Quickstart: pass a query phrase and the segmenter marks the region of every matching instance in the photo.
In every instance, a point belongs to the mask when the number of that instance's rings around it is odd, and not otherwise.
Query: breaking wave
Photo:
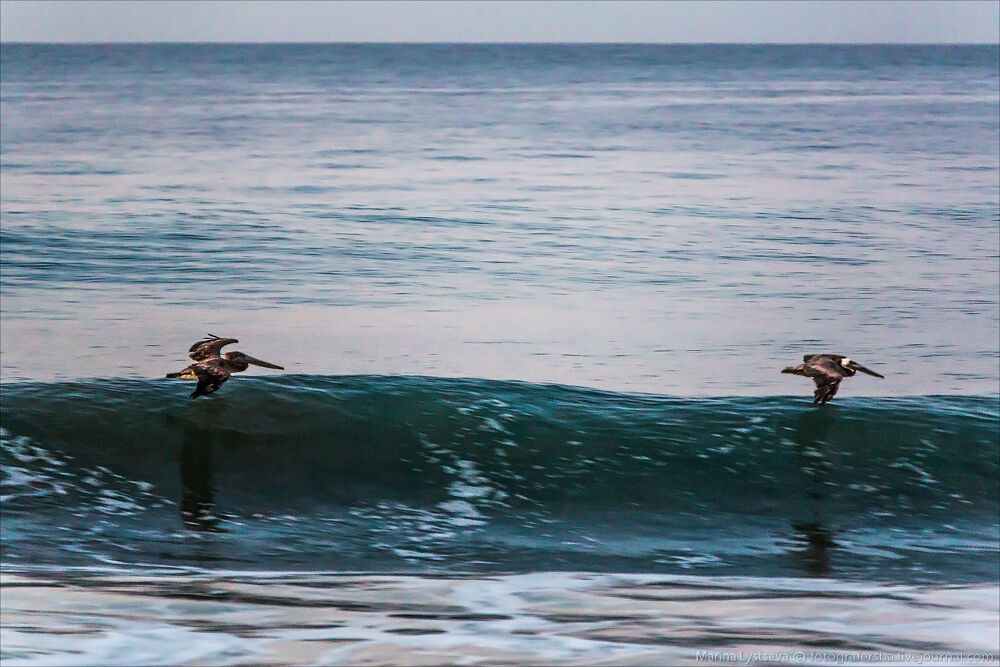
[[[567,570],[797,574],[943,580],[996,578],[999,480],[998,397],[969,396],[845,399],[814,409],[809,396],[697,399],[614,393],[570,387],[484,380],[361,376],[238,378],[211,399],[188,400],[189,384],[168,381],[110,380],[5,385],[2,397],[3,562],[95,563],[368,571],[490,571]]]

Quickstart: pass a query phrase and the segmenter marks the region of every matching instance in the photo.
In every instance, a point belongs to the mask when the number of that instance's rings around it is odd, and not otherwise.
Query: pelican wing
[[[803,365],[808,370],[805,374],[813,379],[816,385],[814,393],[814,403],[824,404],[833,398],[839,389],[839,385],[845,375],[839,361],[831,355],[816,355]]]
[[[840,362],[841,357],[837,355],[804,355],[804,363],[796,366],[787,367],[781,372],[811,377],[817,386],[814,392],[814,404],[824,404],[833,398],[839,389],[839,385],[846,374]]]
[[[834,366],[836,368],[840,368],[840,360],[844,358],[842,355],[830,354],[808,354],[803,356],[803,362],[806,364],[826,364]]]
[[[230,373],[215,364],[202,362],[194,364],[190,367],[197,376],[198,382],[196,389],[191,395],[191,399],[199,396],[211,394],[220,388],[230,377]]]
[[[816,387],[814,394],[814,404],[824,404],[830,400],[836,395],[843,376],[835,374],[818,374],[813,376]]]
[[[230,344],[240,342],[236,339],[219,337],[212,334],[208,334],[208,338],[196,342],[189,348],[189,357],[196,361],[202,361],[215,358],[219,358],[221,348]]]

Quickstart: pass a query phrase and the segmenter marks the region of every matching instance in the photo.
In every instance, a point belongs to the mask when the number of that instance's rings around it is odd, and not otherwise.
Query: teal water
[[[826,576],[939,583],[988,580],[998,568],[1000,477],[997,398],[945,397],[846,400],[814,409],[807,398],[678,399],[519,383],[421,378],[292,376],[234,381],[213,399],[187,402],[188,384],[166,380],[20,384],[3,392],[3,540],[8,563],[50,562],[65,565],[197,565],[231,569],[408,572],[522,572],[538,570],[777,576]]]

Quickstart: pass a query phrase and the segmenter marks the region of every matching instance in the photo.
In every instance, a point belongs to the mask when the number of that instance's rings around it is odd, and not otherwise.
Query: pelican
[[[816,385],[813,404],[824,404],[831,400],[836,394],[843,378],[853,376],[859,371],[880,378],[885,378],[881,374],[864,367],[846,356],[834,354],[817,354],[803,356],[803,364],[784,368],[781,372],[811,377]]]
[[[220,388],[229,378],[231,374],[245,371],[252,364],[267,368],[285,370],[282,366],[263,361],[238,351],[229,352],[223,355],[219,352],[224,346],[240,342],[236,339],[219,337],[213,334],[207,334],[207,338],[196,342],[189,348],[189,357],[197,362],[180,371],[167,374],[166,378],[176,378],[199,381],[190,398],[211,394]]]

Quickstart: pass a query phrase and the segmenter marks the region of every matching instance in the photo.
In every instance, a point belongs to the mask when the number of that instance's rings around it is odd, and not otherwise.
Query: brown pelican
[[[219,389],[229,378],[231,374],[244,371],[252,364],[268,368],[284,370],[282,366],[263,361],[238,351],[220,354],[221,348],[227,345],[240,342],[236,339],[219,337],[213,334],[208,334],[208,338],[196,342],[189,348],[189,357],[197,362],[178,372],[167,374],[165,377],[199,381],[195,390],[191,395],[191,398],[209,394]]]
[[[803,358],[804,364],[784,368],[781,372],[811,377],[816,385],[813,403],[823,405],[836,395],[840,383],[844,377],[854,376],[859,371],[880,378],[885,378],[880,374],[864,367],[846,356],[833,354],[819,354],[815,355],[805,355]]]

